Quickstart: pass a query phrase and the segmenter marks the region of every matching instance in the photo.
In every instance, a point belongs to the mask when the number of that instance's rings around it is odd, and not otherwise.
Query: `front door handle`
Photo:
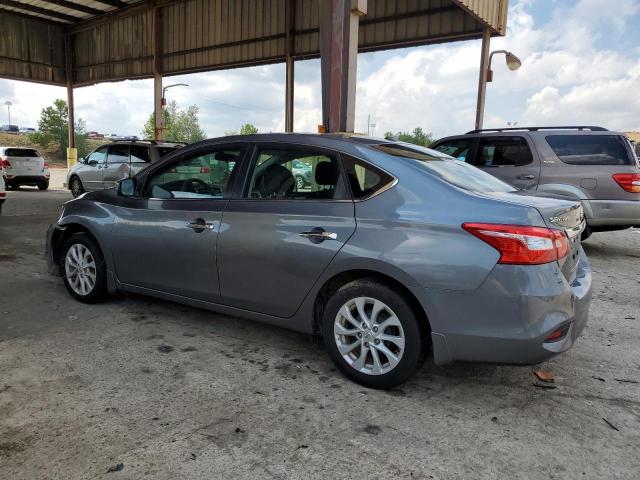
[[[536,178],[535,175],[531,174],[526,174],[528,175],[522,175],[518,176],[519,179],[526,180],[532,180]]]
[[[307,238],[313,242],[311,243],[318,243],[322,242],[326,240],[337,240],[337,233],[328,232],[321,228],[317,227],[309,231],[305,231],[297,234],[302,237]]]
[[[193,229],[195,232],[200,233],[205,230],[214,230],[215,226],[213,223],[207,223],[203,218],[199,218],[194,221],[186,223],[186,227]]]

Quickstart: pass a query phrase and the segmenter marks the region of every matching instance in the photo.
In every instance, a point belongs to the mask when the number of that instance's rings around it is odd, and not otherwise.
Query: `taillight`
[[[11,168],[11,165],[9,161],[8,162],[8,157],[0,157],[0,168]]]
[[[200,173],[210,173],[210,167],[206,166],[202,166],[200,169]]]
[[[559,260],[567,256],[569,249],[568,239],[564,231],[549,228],[513,225],[466,223],[461,226],[467,231],[495,248],[501,254],[498,263],[524,265],[544,264]]]
[[[43,169],[48,169],[49,167],[49,165],[47,161],[45,160],[44,162]]]
[[[640,193],[640,174],[628,173],[618,173],[620,174],[615,174],[611,177],[618,183],[618,185],[626,191],[633,193]]]

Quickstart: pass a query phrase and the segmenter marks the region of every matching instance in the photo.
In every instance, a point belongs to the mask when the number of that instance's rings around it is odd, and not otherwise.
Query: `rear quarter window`
[[[40,156],[38,152],[34,149],[16,148],[9,148],[5,150],[5,155],[8,157],[31,157],[31,158]]]
[[[556,155],[562,162],[572,165],[632,165],[634,161],[628,144],[624,138],[618,135],[547,135],[546,141]]]
[[[158,157],[161,158],[167,155],[172,152],[177,148],[174,147],[157,147]]]

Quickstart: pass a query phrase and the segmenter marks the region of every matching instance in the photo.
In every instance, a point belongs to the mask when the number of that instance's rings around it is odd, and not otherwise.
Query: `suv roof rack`
[[[468,132],[465,134],[470,134],[488,132],[520,131],[528,131],[551,130],[579,130],[602,131],[608,131],[606,128],[597,126],[551,126],[549,127],[513,127],[505,128],[483,129],[476,129]]]
[[[154,145],[163,144],[175,144],[185,146],[188,144],[186,142],[170,141],[159,140],[159,141],[152,139],[140,139],[136,140],[130,139],[129,140],[125,139],[117,139],[110,142],[115,143],[123,142],[130,143],[146,143]]]

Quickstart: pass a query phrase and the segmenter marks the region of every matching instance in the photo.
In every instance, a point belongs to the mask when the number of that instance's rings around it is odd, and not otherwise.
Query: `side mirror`
[[[126,197],[130,197],[134,196],[135,192],[136,182],[134,178],[126,178],[128,179],[121,180],[118,184],[118,194]]]

